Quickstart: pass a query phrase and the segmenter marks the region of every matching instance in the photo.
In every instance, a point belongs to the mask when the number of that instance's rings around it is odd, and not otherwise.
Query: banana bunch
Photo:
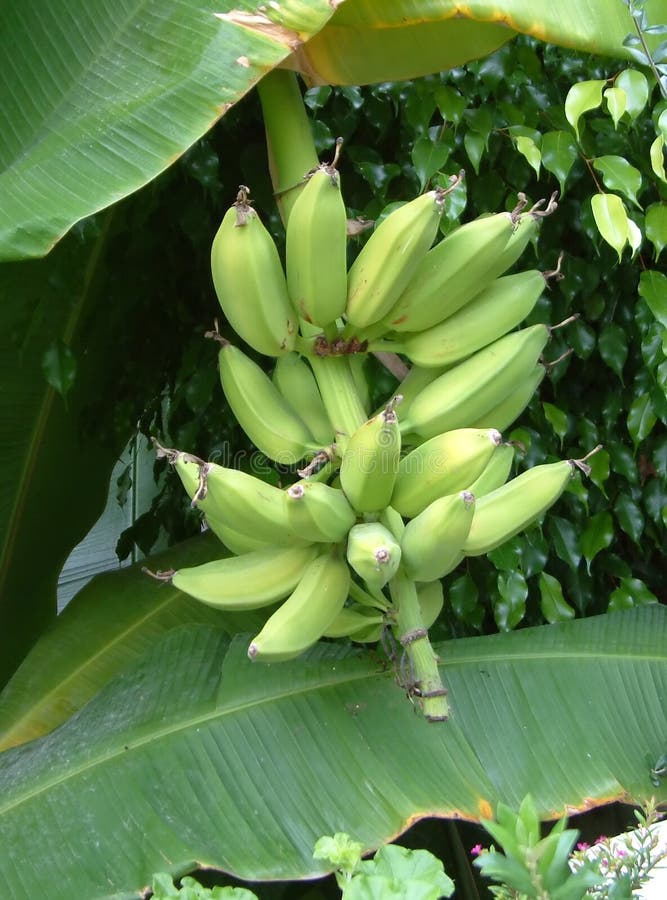
[[[542,357],[553,330],[544,323],[521,327],[551,280],[561,272],[520,271],[507,274],[537,233],[540,219],[556,209],[555,196],[528,209],[523,194],[512,211],[481,216],[436,241],[449,189],[436,188],[398,207],[381,221],[348,268],[347,221],[338,168],[339,141],[333,161],[306,174],[286,224],[285,267],[275,244],[250,203],[248,188],[242,187],[213,240],[211,263],[214,287],[228,323],[253,351],[274,359],[272,371],[215,330],[221,386],[231,411],[260,453],[295,472],[286,487],[275,487],[250,474],[157,445],[158,453],[174,467],[194,507],[233,555],[193,568],[154,574],[201,601],[223,610],[268,609],[265,625],[248,643],[248,658],[269,663],[294,658],[321,639],[346,637],[362,644],[394,636],[396,650],[391,652],[398,680],[433,722],[447,718],[449,705],[427,634],[445,604],[441,579],[467,557],[487,553],[541,517],[566,488],[575,469],[588,470],[584,460],[567,460],[536,466],[510,479],[515,449],[501,437],[528,404],[548,369]],[[392,396],[373,412],[363,360],[371,352],[392,354],[396,372],[404,372]]]

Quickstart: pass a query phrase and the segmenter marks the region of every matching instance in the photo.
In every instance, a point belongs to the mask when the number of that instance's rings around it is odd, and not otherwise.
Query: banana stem
[[[309,361],[316,379],[326,410],[335,432],[338,451],[341,456],[350,437],[367,418],[362,400],[359,395],[349,361],[348,356],[311,356]]]
[[[285,224],[307,173],[318,166],[319,162],[313,140],[312,131],[295,73],[287,70],[273,69],[258,83],[257,88],[263,112],[266,134],[270,173],[279,210]]]
[[[433,651],[421,614],[415,582],[407,576],[401,566],[390,583],[390,590],[396,611],[396,622],[395,631],[408,663],[408,683],[403,684],[410,696],[418,699],[425,718],[429,721],[445,721],[448,717],[449,709],[444,686],[441,679],[438,667],[438,658]],[[402,660],[398,671],[403,668]]]

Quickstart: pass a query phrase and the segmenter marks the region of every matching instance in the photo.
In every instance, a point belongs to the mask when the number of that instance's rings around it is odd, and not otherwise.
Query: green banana
[[[439,579],[434,581],[419,585],[417,589],[417,596],[424,628],[429,629],[435,622],[439,616],[444,606],[444,593],[442,583]]]
[[[356,522],[356,515],[342,490],[321,482],[303,480],[290,486],[286,491],[286,501],[288,521],[292,531],[305,541],[336,543],[342,541]]]
[[[202,464],[200,489],[194,496],[193,504],[198,506],[207,515],[240,533],[271,544],[284,545],[304,542],[290,527],[285,491],[245,472],[211,463]]]
[[[359,513],[377,512],[389,505],[399,465],[401,446],[401,437],[393,399],[384,410],[360,426],[351,437],[343,454],[340,470],[341,486],[352,506]]]
[[[472,426],[482,420],[484,415],[508,397],[523,382],[532,375],[538,359],[550,336],[550,329],[546,325],[538,324],[504,336],[447,371],[430,384],[413,400],[406,418],[401,419],[401,431],[405,434],[415,432],[423,438],[429,438],[446,431]]]
[[[362,249],[350,269],[348,276],[348,291],[346,317],[349,323],[359,329],[378,323],[392,307],[411,280],[422,259],[435,239],[444,207],[444,191],[432,190],[403,205],[391,213],[379,224]]]
[[[531,270],[495,279],[460,310],[436,325],[414,334],[407,334],[404,339],[396,342],[393,350],[408,357],[413,364],[424,367],[437,366],[449,366],[462,360],[511,331],[530,314],[545,288],[545,276],[537,270]],[[389,344],[383,344],[383,349],[388,349]],[[368,349],[375,349],[372,342]]]
[[[356,634],[365,632],[372,628],[377,628],[381,631],[385,617],[380,612],[358,604],[353,604],[343,608],[323,634],[323,637],[332,638],[350,637],[356,641]]]
[[[387,506],[378,514],[378,521],[400,542],[405,528],[405,524],[399,512],[391,506]]]
[[[291,659],[299,655],[319,640],[336,619],[346,602],[350,580],[349,569],[337,546],[308,563],[298,584],[291,594],[269,618],[260,632],[251,642],[248,649],[248,656],[252,661],[275,662]]]
[[[425,255],[396,303],[385,313],[383,321],[388,331],[419,332],[431,327],[454,313],[480,292],[492,279],[491,271],[510,238],[516,221],[514,213],[503,212],[493,215],[480,217],[457,228]]]
[[[363,398],[358,393],[356,381],[348,356],[315,356],[309,358],[332,429],[338,448],[343,450],[351,434],[368,418]]]
[[[487,553],[504,543],[539,518],[562,494],[572,477],[576,466],[583,467],[584,472],[588,468],[582,460],[563,460],[558,462],[540,465],[530,468],[495,490],[480,498],[476,504],[471,526],[461,548],[466,556],[477,556]]]
[[[495,429],[479,429],[461,428],[439,434],[419,445],[401,459],[390,504],[403,516],[412,518],[424,510],[428,505],[439,497],[465,489],[484,469],[502,440],[501,434]]]
[[[288,403],[262,368],[239,349],[218,336],[221,345],[219,353],[219,369],[220,379],[225,396],[234,416],[255,446],[270,459],[288,466],[294,465],[308,455],[312,455],[318,451],[319,445],[307,427]]]
[[[289,595],[300,582],[311,561],[315,558],[316,550],[313,545],[296,545],[291,547],[266,547],[237,556],[228,557],[170,573],[164,573],[158,577],[168,578],[175,587],[207,605],[227,610],[248,610],[270,605]]]
[[[369,378],[365,370],[365,366],[368,356],[366,352],[361,352],[348,355],[348,361],[352,376],[361,405],[367,417],[370,411],[370,391]]]
[[[418,582],[429,582],[441,578],[453,569],[460,561],[462,548],[471,526],[475,504],[475,497],[467,490],[436,499],[418,515],[407,523],[401,543],[403,564],[409,577]]]
[[[350,566],[372,591],[380,591],[397,571],[401,557],[401,546],[392,533],[379,522],[368,522],[354,525],[349,531],[347,543],[347,559]]]
[[[333,160],[333,164],[321,166],[308,177],[308,181],[298,196],[290,213],[286,230],[286,264],[288,291],[293,304],[300,317],[322,327],[328,327],[344,314],[347,301],[347,215],[340,188],[340,179]]]
[[[236,202],[226,213],[213,241],[211,255],[211,268],[214,285],[222,310],[234,330],[259,353],[270,356],[278,356],[293,349],[297,331],[296,317],[289,298],[283,268],[273,239],[248,201],[248,189],[241,185]]]
[[[477,500],[504,484],[509,477],[514,459],[514,446],[509,443],[503,443],[494,450],[489,460],[479,476],[471,483],[467,487]]]
[[[496,428],[501,431],[506,431],[515,421],[527,407],[543,379],[547,371],[544,365],[537,363],[529,373],[525,374],[512,390],[493,407],[488,410],[472,423],[474,427],[483,428]]]
[[[234,528],[227,523],[214,515],[209,513],[205,518],[206,523],[208,527],[231,552],[237,555],[241,555],[267,546],[267,541],[243,533]]]
[[[540,221],[554,212],[557,208],[556,199],[559,193],[554,191],[548,202],[544,199],[537,201],[529,211],[519,213],[513,232],[503,250],[499,255],[495,265],[491,269],[488,274],[494,279],[502,275],[507,271],[517,262],[530,242],[536,237]],[[519,204],[525,204],[526,200],[525,194],[518,192]],[[540,208],[547,202],[546,209]]]
[[[333,431],[312,370],[304,358],[294,351],[278,358],[272,374],[273,382],[294,412],[304,423],[316,442],[324,446],[333,444],[334,438]]]

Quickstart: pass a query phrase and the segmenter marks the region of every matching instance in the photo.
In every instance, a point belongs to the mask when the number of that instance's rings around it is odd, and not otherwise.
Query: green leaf
[[[639,206],[639,202],[637,198],[637,193],[641,188],[642,178],[641,173],[621,156],[607,155],[593,159],[593,165],[602,175],[605,186],[610,190],[622,193],[632,202]]]
[[[587,564],[589,574],[591,562],[600,551],[607,548],[612,543],[614,536],[614,529],[613,520],[608,510],[602,510],[593,516],[588,522],[580,537],[580,546]]]
[[[411,155],[412,162],[420,183],[420,190],[423,191],[429,180],[446,162],[450,154],[450,148],[446,143],[433,141],[429,136],[424,135],[415,141]]]
[[[620,494],[614,505],[614,511],[617,520],[620,526],[623,530],[635,543],[639,543],[644,531],[644,516],[638,505],[626,494]]]
[[[186,0],[166,0],[154,9],[133,0],[121,12],[113,3],[75,1],[45,10],[33,5],[7,8],[3,23],[3,102],[0,108],[0,133],[4,134],[0,154],[0,260],[43,255],[75,222],[133,192],[154,178],[199,139],[255,82],[293,51],[293,36],[272,25],[297,26],[301,39],[308,38],[323,26],[333,11],[328,0],[285,0],[278,11],[267,5],[262,15],[268,27],[248,28],[241,13],[204,8]]]
[[[648,82],[644,74],[638,70],[630,69],[626,69],[619,74],[615,81],[615,86],[624,92],[626,99],[626,104],[625,111],[632,120],[636,120],[639,115],[645,107],[649,97],[649,91]]]
[[[562,587],[558,580],[554,577],[543,571],[539,577],[539,587],[541,598],[541,610],[544,617],[549,623],[561,622],[574,618],[575,612],[573,608],[568,604],[563,595]]]
[[[627,97],[625,93],[619,86],[607,88],[604,92],[604,98],[606,102],[608,111],[611,116],[614,123],[616,129],[620,120],[626,110],[627,104]]]
[[[523,155],[535,172],[539,179],[541,160],[541,152],[539,148],[531,137],[521,135],[516,138],[516,146],[519,153]]]
[[[493,605],[494,618],[498,627],[502,631],[514,629],[521,621],[525,614],[528,589],[525,577],[521,572],[516,571],[507,573],[503,572],[498,574],[497,583],[499,598],[494,598]]]
[[[667,663],[663,647],[667,609],[658,604],[620,613],[435,645],[455,713],[447,724],[432,725],[421,719],[374,654],[323,643],[295,661],[265,667],[248,661],[246,636],[229,643],[219,631],[203,626],[178,627],[160,639],[136,666],[113,681],[77,715],[48,736],[0,755],[1,881],[8,896],[46,896],[52,900],[140,893],[158,870],[184,875],[199,862],[249,881],[315,878],[327,869],[312,858],[312,847],[334,821],[369,850],[394,837],[420,816],[488,818],[500,801],[515,808],[529,791],[540,819],[561,816],[564,795],[573,810],[656,792],[658,802],[667,798],[667,787],[652,787],[644,757],[659,758],[667,731]],[[568,684],[586,684],[584,690],[563,692]],[[67,841],[62,842],[62,823],[67,821]]]
[[[581,558],[577,528],[571,521],[555,515],[550,515],[547,520],[547,529],[557,555],[574,571],[577,567]]]
[[[578,139],[580,138],[579,129],[579,119],[585,113],[600,106],[602,102],[602,91],[607,82],[603,80],[591,80],[577,83],[569,89],[565,102],[565,114],[568,121],[573,128]]]
[[[645,230],[647,239],[654,245],[654,258],[656,262],[658,261],[663,249],[667,244],[667,202],[656,202],[647,207],[645,213]]]
[[[373,859],[363,861],[360,866],[359,875],[355,876],[345,892],[345,897],[384,900],[387,888],[399,889],[396,900],[437,900],[441,897],[450,897],[454,891],[454,884],[445,873],[442,862],[430,852],[422,849],[414,850],[393,844],[389,844],[380,848]],[[379,878],[385,882],[385,891],[378,893],[367,888],[378,886]]]
[[[555,175],[559,182],[561,195],[564,193],[566,180],[571,169],[579,154],[576,143],[569,131],[551,131],[543,134],[541,148],[543,165],[546,170]]]
[[[479,601],[479,592],[474,580],[466,573],[452,583],[446,596],[454,613],[459,620],[476,627],[480,627],[484,617],[484,611]]]
[[[560,444],[562,448],[564,438],[567,434],[569,430],[568,418],[568,414],[551,403],[543,402],[542,407],[546,418],[560,439]]]
[[[464,145],[466,152],[476,174],[479,174],[479,168],[486,146],[486,140],[482,134],[469,130],[464,133]]]
[[[313,858],[326,860],[331,863],[335,868],[351,874],[357,867],[360,861],[364,847],[361,843],[354,841],[346,833],[337,833],[332,836],[323,836],[315,843]]]
[[[667,277],[663,273],[652,270],[648,270],[641,273],[639,281],[638,293],[645,300],[657,322],[659,322],[663,327],[667,328]]]
[[[664,154],[665,139],[661,134],[652,142],[649,153],[652,168],[654,173],[662,182],[667,183],[667,175],[665,171]]]
[[[47,383],[57,391],[62,397],[66,397],[74,384],[77,369],[76,358],[69,347],[61,340],[53,342],[45,351],[42,360],[42,370]]]
[[[226,555],[227,551],[211,533],[193,539],[130,567],[96,576],[73,598],[57,619],[54,626],[39,639],[0,695],[0,751],[40,736],[58,726],[96,694],[101,688],[124,668],[137,660],[164,631],[189,622],[216,625],[232,632],[261,626],[266,616],[222,613],[188,597],[168,584],[158,584],[144,573],[144,566],[155,571],[199,564]]]
[[[600,233],[604,240],[617,251],[620,263],[623,249],[628,240],[628,218],[626,209],[620,197],[612,194],[598,193],[591,198],[591,206],[595,222]]]
[[[627,426],[635,447],[649,435],[656,423],[657,419],[649,394],[644,394],[637,397],[630,406],[627,418]]]
[[[654,604],[658,602],[655,596],[640,579],[632,578],[621,578],[619,587],[611,593],[608,608],[609,612],[620,612],[632,609],[637,607]]]
[[[462,120],[464,111],[466,107],[466,100],[456,88],[448,85],[438,85],[435,92],[435,100],[442,117],[445,122],[451,122],[454,126],[458,126]]]
[[[622,328],[614,323],[609,323],[602,328],[598,340],[598,349],[603,360],[617,375],[622,381],[622,372],[628,355],[627,332]]]

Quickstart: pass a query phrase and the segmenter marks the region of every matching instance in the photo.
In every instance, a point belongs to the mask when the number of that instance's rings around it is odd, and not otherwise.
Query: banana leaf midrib
[[[238,702],[179,719],[178,723],[173,723],[136,739],[132,738],[110,751],[88,759],[65,775],[47,779],[37,788],[0,806],[0,818],[22,804],[60,784],[64,783],[128,753],[169,738],[196,727],[206,725],[244,711],[263,706],[271,707],[282,700],[325,690],[336,685],[394,676],[394,669],[388,668],[385,672],[375,667],[359,672],[344,671],[327,676],[319,676],[315,682],[298,685],[288,683],[270,693]],[[494,654],[491,647],[489,653],[469,656],[460,647],[455,649],[456,642],[446,642],[433,645],[436,653],[459,649],[460,658],[441,658],[439,666],[443,669],[458,667],[465,665],[531,662],[540,662],[546,664],[566,659],[600,660],[602,656],[607,663],[656,662],[665,662],[665,657],[656,651],[646,653],[606,650],[603,654],[600,649],[570,651],[560,648],[548,649],[540,653],[530,652]],[[332,661],[337,663],[360,658],[352,655]],[[238,638],[234,643],[238,644],[244,639]]]

